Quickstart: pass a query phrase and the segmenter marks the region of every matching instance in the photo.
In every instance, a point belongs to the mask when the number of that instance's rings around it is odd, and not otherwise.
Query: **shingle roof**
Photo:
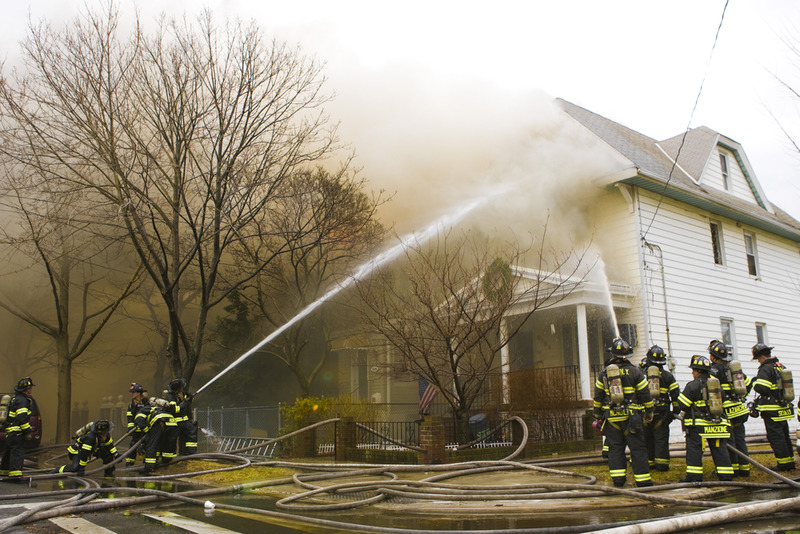
[[[709,158],[722,138],[727,141],[726,146],[731,145],[745,164],[745,172],[752,174],[741,146],[704,125],[663,141],[658,141],[562,99],[557,99],[557,104],[569,115],[633,163],[638,170],[637,175],[619,181],[647,189],[728,218],[768,231],[800,243],[800,223],[785,212],[767,203],[755,177],[748,176],[757,198],[763,205],[752,204],[725,192],[697,183]],[[680,149],[677,165],[673,161]]]

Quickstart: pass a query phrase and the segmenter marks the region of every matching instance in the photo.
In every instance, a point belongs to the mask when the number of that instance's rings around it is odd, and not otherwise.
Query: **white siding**
[[[645,228],[653,222],[645,239],[662,247],[665,267],[671,341],[676,363],[676,377],[682,386],[691,379],[688,364],[693,353],[706,355],[709,340],[720,338],[720,318],[731,318],[733,322],[734,357],[741,361],[747,376],[756,376],[757,364],[751,360],[750,347],[756,343],[755,323],[766,323],[769,343],[776,347],[774,354],[800,378],[800,353],[794,349],[800,345],[800,244],[706,213],[668,199],[663,199],[654,220],[652,216],[659,199],[654,193],[640,191],[641,225]],[[651,325],[655,330],[663,321],[663,302],[660,288],[645,286],[646,300],[650,305]],[[724,243],[725,265],[716,265],[713,260],[709,223],[710,219],[721,223]],[[759,277],[748,275],[743,234],[746,230],[756,236]],[[757,420],[749,425],[763,434],[762,423]]]
[[[756,199],[744,174],[733,152],[718,146],[716,151],[712,151],[702,175],[700,181],[703,185],[727,192],[742,200],[755,204],[757,204]],[[724,186],[719,155],[721,153],[726,156],[728,169],[728,178],[731,189],[726,191]]]
[[[609,282],[627,285],[634,289],[641,287],[638,250],[639,237],[631,205],[619,191],[613,190],[602,193],[595,204],[596,228],[594,241],[604,264]],[[617,323],[631,323],[637,326],[639,344],[635,348],[634,359],[644,356],[649,347],[645,330],[644,308],[637,298],[631,309],[620,312],[617,318]]]

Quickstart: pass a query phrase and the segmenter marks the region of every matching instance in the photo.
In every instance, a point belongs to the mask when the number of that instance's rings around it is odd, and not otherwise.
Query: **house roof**
[[[740,144],[704,126],[691,129],[684,133],[662,141],[656,140],[562,99],[557,99],[558,105],[570,116],[630,161],[636,169],[636,174],[617,181],[643,188],[699,208],[775,234],[800,243],[800,223],[785,212],[769,203]],[[723,146],[734,154],[756,199],[757,204],[747,202],[723,191],[704,186],[699,180],[710,156],[717,146]]]

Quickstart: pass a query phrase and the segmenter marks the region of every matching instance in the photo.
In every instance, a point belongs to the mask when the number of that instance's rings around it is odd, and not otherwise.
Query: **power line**
[[[645,240],[646,236],[655,220],[664,198],[664,194],[669,186],[672,176],[678,161],[693,119],[694,114],[697,108],[703,88],[711,63],[725,17],[726,11],[730,0],[726,0],[722,12],[719,24],[714,39],[707,64],[686,128],[681,138],[681,141],[669,172],[668,178],[660,195],[659,200],[650,222],[645,230],[642,234],[641,239]]]

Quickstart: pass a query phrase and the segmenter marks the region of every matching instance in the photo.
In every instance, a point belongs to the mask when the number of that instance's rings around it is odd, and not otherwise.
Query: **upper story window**
[[[744,232],[744,239],[748,271],[751,276],[758,276],[757,256],[756,247],[755,235],[748,232]]]
[[[766,323],[755,323],[756,335],[756,339],[758,343],[768,344],[767,337]]]
[[[721,224],[712,220],[710,223],[710,230],[714,260],[714,263],[718,265],[724,265],[724,259]]]
[[[721,173],[723,186],[726,191],[730,191],[731,188],[730,183],[730,178],[728,170],[728,164],[726,155],[720,152],[719,155]]]

